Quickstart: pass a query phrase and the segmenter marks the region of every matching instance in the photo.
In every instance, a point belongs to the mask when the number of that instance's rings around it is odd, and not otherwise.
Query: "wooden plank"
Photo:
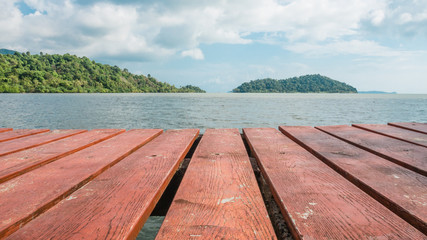
[[[427,178],[421,175],[373,154],[331,136],[325,133],[311,127],[280,127],[281,131],[319,158],[353,183],[401,217],[424,233],[427,233]]]
[[[277,239],[263,201],[252,167],[240,134],[237,129],[208,129],[204,134],[193,156],[178,190],[158,234],[156,239]]]
[[[124,130],[116,129],[97,129],[86,132],[40,146],[0,157],[0,183],[4,182],[48,163],[76,152],[124,132]]]
[[[36,217],[103,172],[161,133],[161,130],[155,129],[151,130],[132,130],[118,135],[114,137],[78,152],[41,167],[15,178],[0,184],[0,215],[3,221],[0,221],[0,239],[12,233],[29,221]]]
[[[132,239],[136,237],[166,187],[200,131],[193,129],[187,130],[169,130],[118,163],[40,216],[9,237],[11,239]]]
[[[359,128],[379,134],[393,138],[413,144],[425,147],[427,147],[427,135],[421,133],[408,130],[401,128],[394,127],[389,125],[375,124],[353,124],[352,126]]]
[[[427,149],[423,147],[412,144],[391,138],[359,129],[354,127],[343,125],[339,125],[337,126],[326,126],[316,127],[316,128],[344,141],[377,155],[425,176],[427,176]]]
[[[0,128],[0,133],[4,132],[11,131],[14,129],[12,128]]]
[[[3,142],[19,138],[30,136],[36,134],[47,132],[50,130],[48,129],[15,129],[17,130],[4,132],[0,134],[0,142]]]
[[[388,123],[388,125],[389,125],[401,128],[422,133],[427,134],[427,123],[420,123],[402,122],[397,122],[393,123]]]
[[[295,239],[424,239],[426,236],[365,193],[314,156],[310,153],[275,129],[268,128],[260,129],[243,129],[245,136],[259,164],[261,171],[270,185],[274,196],[288,224]]]
[[[24,150],[35,147],[65,138],[81,133],[88,131],[86,130],[79,130],[53,130],[49,132],[42,133],[17,139],[11,140],[6,142],[0,143],[0,157],[9,154]]]

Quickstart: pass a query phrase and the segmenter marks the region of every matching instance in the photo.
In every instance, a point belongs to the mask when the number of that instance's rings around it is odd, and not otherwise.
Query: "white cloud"
[[[181,55],[184,57],[190,57],[197,60],[202,60],[204,59],[204,55],[202,51],[198,48],[194,48],[196,49],[193,49],[182,51]]]
[[[401,14],[399,18],[399,22],[400,24],[404,24],[412,21],[412,15],[409,13],[404,13],[402,14]]]
[[[399,0],[389,0],[386,4],[376,11],[383,11],[383,17],[379,17],[378,14],[372,13],[370,16],[370,24],[363,24],[361,30],[370,32],[373,37],[401,38],[399,37],[410,38],[417,36],[425,39],[427,35],[427,0],[411,0],[407,1]],[[381,19],[381,21],[376,21],[376,19]]]
[[[16,1],[0,1],[0,43],[4,45],[11,45],[20,35],[19,27],[22,23],[22,14],[14,5]]]
[[[410,52],[406,51],[400,51],[391,49],[387,47],[382,46],[377,43],[373,41],[368,41],[356,40],[344,41],[340,40],[338,41],[329,42],[325,44],[319,43],[297,43],[285,46],[284,48],[291,51],[303,54],[317,56],[347,54],[367,56],[376,57],[395,57],[410,54]]]
[[[372,24],[376,26],[382,25],[380,24],[383,23],[383,22],[385,18],[385,12],[382,10],[374,10],[370,15]]]
[[[23,1],[37,12],[33,14],[25,15],[20,12],[15,1],[3,0],[0,4],[0,46],[21,50],[39,51],[61,53],[67,52],[94,57],[125,59],[139,61],[166,58],[178,54],[199,59],[205,59],[199,47],[203,44],[223,43],[228,44],[248,44],[258,40],[250,37],[254,34],[265,34],[261,43],[287,45],[286,49],[299,53],[321,53],[329,52],[333,54],[347,53],[371,56],[393,56],[398,52],[391,50],[377,42],[364,38],[364,32],[372,28],[373,36],[381,27],[393,33],[399,32],[405,35],[427,33],[427,0],[414,0],[409,4],[404,4],[398,0],[306,0],[292,1],[266,0],[261,2],[257,0],[214,1],[196,0],[177,2],[172,0],[158,1],[144,1],[128,0],[124,1],[28,0]],[[361,40],[348,41],[349,38]]]

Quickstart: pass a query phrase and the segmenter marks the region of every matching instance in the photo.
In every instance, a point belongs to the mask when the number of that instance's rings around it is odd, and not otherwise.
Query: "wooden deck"
[[[427,123],[390,123],[389,125],[365,124],[314,127],[282,126],[278,128],[244,128],[242,136],[237,129],[208,129],[198,142],[199,129],[168,130],[164,132],[159,129],[138,129],[126,131],[121,129],[72,130],[20,129],[0,128],[0,239],[135,239],[185,158],[192,155],[184,176],[177,189],[156,239],[277,239],[277,228],[270,218],[271,206],[266,206],[250,158],[254,158],[294,239],[427,239]],[[194,153],[188,151],[196,146]]]

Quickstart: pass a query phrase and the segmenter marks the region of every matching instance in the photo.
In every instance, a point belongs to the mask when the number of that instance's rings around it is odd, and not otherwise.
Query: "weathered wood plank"
[[[303,146],[346,178],[401,217],[424,233],[427,233],[427,178],[419,174],[352,145],[311,127],[283,127],[279,129],[289,137]]]
[[[244,129],[245,136],[258,162],[262,172],[272,189],[273,194],[285,217],[293,235],[297,239],[424,239],[425,235],[396,215],[329,167],[310,153],[275,129],[265,128],[261,129]]]
[[[198,135],[199,130],[193,129],[185,130],[169,130],[118,163],[103,173],[43,214],[26,225],[10,237],[10,239],[20,239],[24,238],[37,239],[130,239],[135,238],[183,159]]]
[[[15,139],[5,142],[0,143],[0,157],[9,154],[35,147],[55,141],[75,135],[81,133],[88,131],[86,130],[53,130],[49,132],[41,133],[23,138]]]
[[[14,129],[12,128],[0,128],[0,133],[7,132],[7,131],[11,131]]]
[[[155,129],[147,130],[132,130],[118,135],[95,145],[63,158],[5,182],[0,185],[0,215],[3,221],[0,221],[0,238],[4,237],[10,234],[32,219],[39,215],[106,170],[161,133],[161,130]]]
[[[276,239],[275,234],[254,175],[252,167],[240,134],[237,129],[208,129],[204,134],[193,156],[171,206],[156,239]]]
[[[47,132],[50,130],[48,129],[17,129],[13,131],[2,132],[0,135],[0,142],[3,142],[11,140],[28,136],[41,133]]]
[[[114,129],[97,129],[86,132],[40,146],[18,152],[0,157],[0,183],[4,182],[48,163],[76,152],[124,132],[124,130]]]
[[[390,125],[374,124],[353,124],[352,126],[359,128],[379,134],[393,138],[413,144],[419,145],[420,146],[427,147],[427,135],[421,133],[408,130],[402,128],[394,127]]]
[[[338,125],[336,126],[326,126],[316,127],[316,128],[333,136],[356,146],[393,162],[425,176],[427,176],[427,149],[423,147],[412,144],[391,138],[349,126],[343,125]]]
[[[406,129],[413,131],[419,132],[422,133],[427,134],[427,123],[419,123],[401,122],[397,122],[393,123],[388,123],[388,125],[389,125]]]

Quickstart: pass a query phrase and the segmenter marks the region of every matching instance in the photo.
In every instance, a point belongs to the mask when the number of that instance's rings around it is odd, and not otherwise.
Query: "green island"
[[[231,91],[234,93],[357,93],[357,89],[345,83],[337,81],[322,75],[318,74],[313,75],[308,75],[279,80],[272,79],[270,78],[254,80],[242,84],[236,88]]]
[[[205,91],[196,86],[188,85],[179,88],[167,83],[158,81],[148,73],[148,76],[132,74],[126,69],[121,69],[116,66],[112,66],[95,62],[86,57],[78,57],[74,55],[67,54],[61,55],[55,54],[51,55],[42,53],[34,55],[28,53],[21,53],[5,49],[1,49],[0,54],[0,93],[123,93],[136,92],[185,93],[193,92],[204,93]]]

